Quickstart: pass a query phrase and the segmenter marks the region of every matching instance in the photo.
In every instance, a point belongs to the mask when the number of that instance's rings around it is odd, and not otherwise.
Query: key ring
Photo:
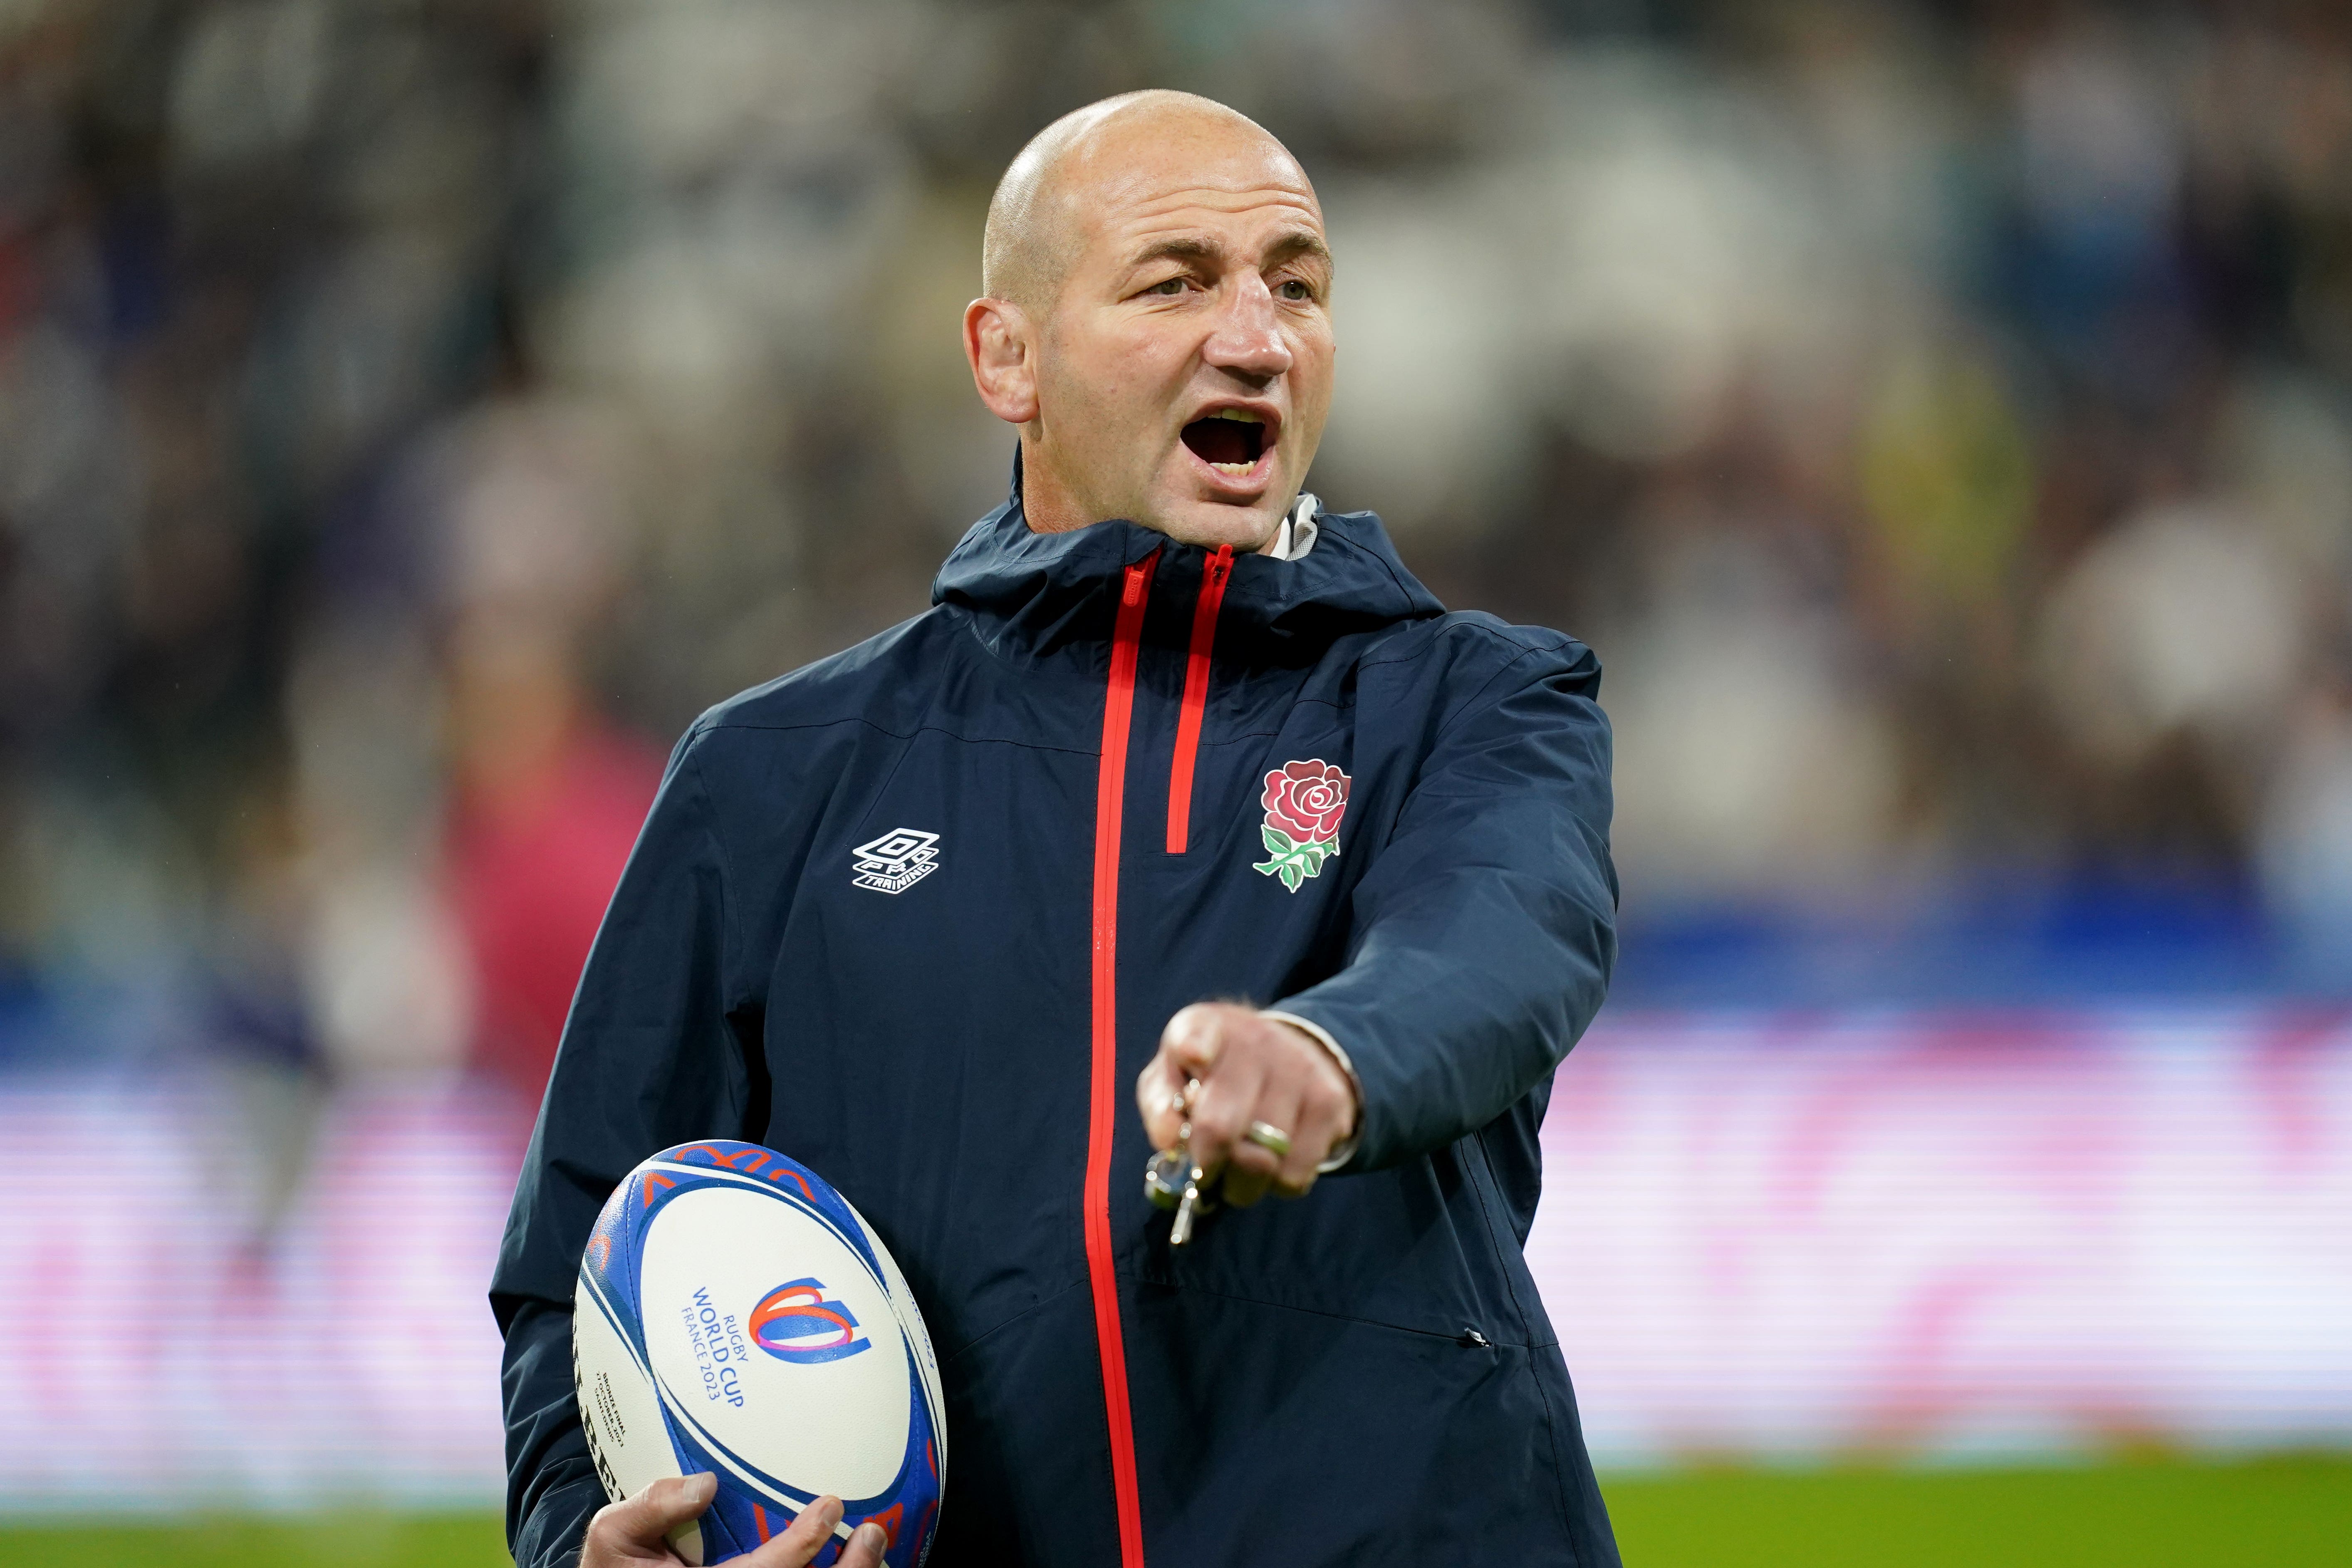
[[[1189,1147],[1191,1133],[1190,1113],[1201,1085],[1197,1079],[1188,1079],[1178,1103],[1184,1118],[1180,1123],[1178,1141],[1172,1148],[1157,1152],[1148,1160],[1144,1179],[1146,1197],[1157,1207],[1176,1213],[1170,1235],[1171,1246],[1182,1247],[1190,1241],[1196,1215],[1209,1213],[1215,1205],[1202,1186],[1206,1173],[1192,1161]]]
[[[1179,1207],[1191,1173],[1189,1156],[1190,1114],[1199,1080],[1189,1079],[1176,1104],[1182,1116],[1176,1142],[1171,1147],[1155,1152],[1147,1162],[1144,1181],[1146,1197],[1158,1208],[1172,1211]]]

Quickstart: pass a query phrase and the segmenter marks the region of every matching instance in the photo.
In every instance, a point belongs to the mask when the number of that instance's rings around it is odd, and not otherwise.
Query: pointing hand
[[[1313,1185],[1321,1162],[1354,1130],[1358,1111],[1353,1086],[1328,1051],[1309,1034],[1242,1005],[1204,1002],[1183,1008],[1169,1021],[1157,1055],[1138,1079],[1138,1101],[1152,1147],[1165,1150],[1176,1144],[1184,1118],[1181,1101],[1187,1080],[1200,1080],[1192,1111],[1190,1148],[1194,1161],[1212,1177],[1223,1171],[1223,1201],[1239,1207],[1254,1204],[1270,1188],[1284,1196],[1301,1196]],[[1268,1131],[1287,1138],[1286,1151],[1269,1146]]]

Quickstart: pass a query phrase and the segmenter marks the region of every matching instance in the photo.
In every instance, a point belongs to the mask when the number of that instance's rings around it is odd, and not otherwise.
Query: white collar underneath
[[[1308,492],[1302,492],[1268,542],[1259,552],[1277,560],[1295,561],[1304,558],[1312,549],[1319,538],[1319,525],[1317,520],[1320,503],[1318,498]]]

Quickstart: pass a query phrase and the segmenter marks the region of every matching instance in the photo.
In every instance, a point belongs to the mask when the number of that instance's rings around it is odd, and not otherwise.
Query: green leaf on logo
[[[1296,892],[1305,879],[1318,875],[1326,858],[1338,853],[1337,840],[1296,842],[1271,825],[1262,827],[1262,835],[1272,857],[1267,862],[1253,864],[1253,868],[1263,874],[1280,877],[1287,889]]]

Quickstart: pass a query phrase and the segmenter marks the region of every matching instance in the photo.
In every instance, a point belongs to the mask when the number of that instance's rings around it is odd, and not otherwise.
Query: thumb
[[[614,1520],[630,1541],[650,1547],[661,1545],[667,1532],[700,1516],[711,1502],[716,1491],[716,1476],[705,1471],[690,1476],[659,1479],[615,1508]]]
[[[1138,1076],[1137,1100],[1149,1141],[1155,1149],[1166,1149],[1176,1142],[1183,1118],[1181,1100],[1186,1074],[1173,1062],[1164,1047]]]

